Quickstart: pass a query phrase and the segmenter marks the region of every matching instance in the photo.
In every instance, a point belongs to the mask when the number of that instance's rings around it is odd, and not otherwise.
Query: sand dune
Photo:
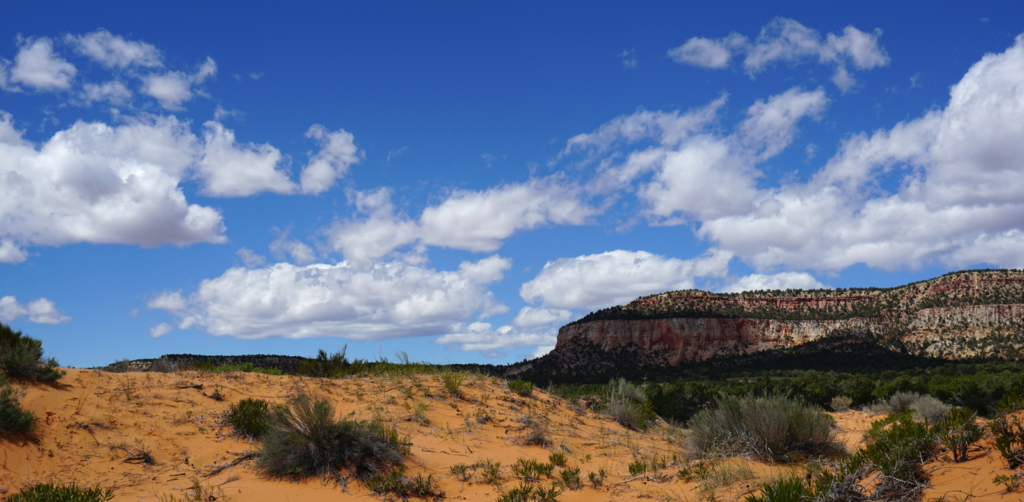
[[[783,474],[804,472],[801,465],[768,465],[744,459],[720,459],[710,470],[686,480],[676,474],[687,465],[683,443],[686,432],[663,422],[643,433],[625,429],[607,417],[582,409],[537,389],[531,397],[521,397],[509,391],[501,379],[469,375],[458,400],[447,395],[437,376],[359,376],[333,380],[248,373],[113,373],[71,369],[58,385],[29,385],[22,406],[36,415],[39,423],[31,435],[2,438],[3,458],[0,468],[0,484],[9,494],[36,482],[75,483],[82,486],[114,487],[117,501],[149,501],[183,499],[197,482],[219,500],[258,501],[357,500],[383,498],[352,477],[343,485],[315,478],[303,481],[271,479],[259,474],[249,460],[224,468],[258,446],[235,435],[221,420],[230,403],[250,396],[282,404],[302,391],[332,399],[342,414],[361,419],[377,417],[397,427],[413,443],[406,472],[433,476],[449,500],[494,501],[503,491],[519,485],[510,468],[520,457],[546,461],[553,450],[566,453],[568,467],[579,467],[585,487],[561,492],[560,501],[639,500],[739,500],[758,489],[763,481]],[[1018,500],[991,481],[996,474],[1010,474],[1003,460],[982,442],[966,463],[954,464],[946,457],[930,464],[934,487],[927,492],[924,501],[947,494],[966,500]],[[836,414],[841,437],[851,449],[856,447],[873,418],[859,411]],[[470,471],[465,482],[449,472],[450,466],[488,460],[501,462],[501,480],[488,484],[479,469]],[[637,475],[629,473],[629,464],[639,459],[666,461],[666,468]],[[526,444],[534,427],[542,429],[546,445]],[[588,473],[607,472],[602,486],[591,486]],[[539,481],[547,487],[557,478],[558,468],[553,478]]]

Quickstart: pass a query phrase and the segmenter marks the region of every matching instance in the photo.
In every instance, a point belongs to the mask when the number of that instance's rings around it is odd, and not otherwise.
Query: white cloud
[[[44,37],[35,39],[31,38],[19,40],[20,49],[15,58],[15,64],[10,73],[10,82],[19,83],[44,91],[64,90],[70,88],[72,80],[77,72],[76,67],[54,54],[52,40]]]
[[[677,62],[706,68],[719,69],[727,68],[733,55],[747,53],[742,65],[753,76],[777,61],[782,61],[794,64],[807,60],[813,60],[834,67],[833,83],[845,93],[857,83],[847,68],[847,64],[863,70],[886,66],[890,61],[885,49],[879,45],[880,29],[870,33],[863,32],[852,26],[847,26],[841,35],[829,33],[824,40],[816,30],[809,28],[794,20],[780,17],[775,19],[763,28],[757,38],[752,43],[744,36],[734,33],[724,38],[716,40],[700,37],[691,38],[684,45],[669,50],[668,55]]]
[[[595,177],[588,185],[590,192],[601,193],[634,189],[632,184],[640,180],[635,190],[649,219],[656,224],[675,225],[694,219],[701,220],[750,212],[758,195],[756,182],[760,174],[755,165],[782,152],[794,139],[799,121],[806,117],[819,117],[827,103],[824,90],[806,91],[795,88],[756,103],[748,109],[748,116],[731,136],[719,136],[709,131],[718,110],[726,103],[723,96],[705,107],[683,114],[642,111],[632,115],[614,119],[593,132],[572,137],[561,155],[583,151],[591,155],[604,154]],[[644,139],[652,140],[653,145],[624,154],[617,147],[630,145]]]
[[[287,194],[293,193],[297,188],[288,176],[287,170],[280,168],[284,157],[278,149],[268,144],[257,145],[252,143],[240,145],[235,142],[235,133],[217,122],[209,121],[204,124],[204,146],[203,155],[198,164],[197,176],[204,180],[203,193],[217,197],[243,197],[266,191]]]
[[[634,69],[638,68],[638,62],[636,58],[636,53],[635,49],[625,50],[619,54],[619,57],[622,61],[623,67],[626,69]]]
[[[528,306],[522,308],[510,324],[516,327],[525,328],[541,326],[547,326],[555,324],[562,324],[570,320],[573,314],[570,310],[562,309],[554,309],[536,308]]]
[[[77,51],[108,67],[125,68],[132,65],[146,67],[162,67],[160,52],[152,45],[141,42],[128,41],[118,35],[113,35],[108,31],[100,29],[85,35],[68,35],[64,38],[76,47]]]
[[[149,336],[153,338],[158,338],[163,336],[169,333],[173,330],[173,326],[167,323],[160,323],[160,324],[153,326],[149,329]]]
[[[806,289],[822,289],[827,287],[809,274],[801,272],[784,272],[773,274],[753,274],[743,277],[722,289],[723,292],[741,292],[763,290]]]
[[[534,279],[521,285],[520,296],[529,303],[540,303],[544,308],[593,310],[626,303],[639,296],[673,290],[694,288],[696,277],[719,277],[727,274],[731,253],[715,250],[704,256],[688,260],[668,258],[642,251],[615,250],[603,253],[560,259],[547,263]]]
[[[142,92],[158,100],[162,107],[169,110],[182,110],[182,103],[192,100],[194,94],[191,86],[200,84],[210,77],[215,75],[217,70],[216,64],[212,58],[208,57],[195,73],[191,74],[175,71],[141,77],[143,82]]]
[[[501,279],[493,273],[481,274],[476,264],[465,264],[457,271],[438,271],[399,262],[377,263],[367,270],[356,269],[346,263],[299,266],[283,262],[261,269],[231,268],[219,277],[202,281],[198,289],[185,300],[186,307],[181,309],[174,292],[158,297],[150,302],[151,307],[165,310],[181,318],[181,326],[200,326],[208,333],[247,339],[274,337],[302,338],[317,336],[337,336],[357,340],[376,340],[388,338],[447,334],[469,320],[507,311],[487,289],[488,279]],[[491,257],[483,268],[507,270],[511,262],[502,258]]]
[[[5,322],[10,322],[20,317],[28,315],[29,321],[34,323],[49,324],[57,324],[69,322],[71,318],[62,314],[53,302],[45,298],[39,298],[30,302],[26,306],[19,303],[14,296],[5,296],[0,299],[0,321]]]
[[[223,219],[217,210],[187,203],[179,185],[195,160],[196,140],[185,125],[172,117],[132,120],[115,128],[101,123],[79,122],[55,134],[38,148],[22,138],[22,132],[15,129],[10,114],[0,112],[0,259],[9,263],[26,259],[25,246],[56,246],[81,242],[135,244],[149,247],[167,244],[184,245],[200,242],[225,243]]]
[[[524,330],[511,326],[502,326],[492,331],[490,323],[482,322],[476,322],[468,325],[456,327],[455,332],[438,337],[434,342],[441,345],[454,345],[457,350],[468,351],[478,351],[493,355],[501,355],[503,350],[529,347],[539,345],[553,345],[556,340],[556,335],[550,330],[542,332]]]
[[[147,308],[163,310],[175,314],[179,314],[185,311],[187,307],[187,301],[180,291],[174,292],[164,292],[159,294],[147,302]]]
[[[344,177],[350,166],[359,162],[361,155],[354,143],[354,136],[343,129],[331,132],[319,124],[315,124],[306,132],[306,136],[317,140],[321,146],[320,151],[311,157],[309,162],[302,171],[300,177],[302,192],[309,194],[319,194],[331,188],[337,179]]]
[[[1024,37],[1018,37],[1014,45],[1003,53],[985,55],[951,90],[948,106],[871,135],[857,134],[844,141],[838,152],[807,184],[794,184],[761,191],[755,208],[747,213],[703,221],[698,234],[737,254],[759,269],[783,266],[835,271],[859,263],[888,270],[919,266],[936,261],[958,267],[983,263],[1005,266],[1020,266],[1019,253],[1007,252],[1024,244],[1020,236],[1024,221],[1024,171],[1019,159],[1024,158]],[[897,178],[891,194],[880,186],[884,177]]]
[[[706,68],[719,69],[727,67],[732,55],[732,49],[742,47],[746,42],[746,38],[737,34],[733,34],[726,38],[719,40],[713,40],[701,37],[690,38],[684,45],[668,50],[668,56],[677,62]]]
[[[279,259],[283,259],[285,255],[290,255],[294,263],[301,265],[308,265],[316,262],[316,257],[312,248],[298,240],[289,239],[289,231],[280,233],[279,237],[272,242],[269,247],[272,254]]]
[[[266,258],[263,256],[258,254],[247,248],[242,247],[236,253],[241,259],[244,265],[248,268],[256,268],[264,266],[266,263]]]
[[[132,95],[131,91],[122,83],[118,81],[111,81],[99,85],[88,83],[83,86],[82,97],[86,105],[90,105],[94,102],[105,101],[115,105],[120,105],[131,99]]]
[[[359,212],[366,216],[361,219],[340,220],[324,230],[332,247],[355,264],[364,266],[402,246],[416,243],[426,246],[436,246],[480,252],[491,252],[501,247],[503,241],[518,231],[531,229],[550,224],[580,225],[598,211],[582,201],[583,191],[558,175],[519,183],[507,184],[481,191],[454,190],[441,204],[425,208],[417,222],[403,215],[396,214],[387,189],[356,193],[352,198]]]

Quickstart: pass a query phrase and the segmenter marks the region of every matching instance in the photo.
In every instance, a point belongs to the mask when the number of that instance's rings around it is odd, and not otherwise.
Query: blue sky
[[[586,313],[646,294],[693,287],[717,291],[796,287],[893,286],[968,267],[1024,267],[1024,10],[1014,2],[918,7],[882,2],[850,4],[622,3],[481,5],[380,2],[343,6],[176,2],[158,5],[20,4],[6,7],[0,28],[0,320],[43,340],[48,354],[78,368],[169,353],[307,355],[348,344],[351,356],[373,358],[403,349],[416,361],[506,363],[549,351],[559,326]]]

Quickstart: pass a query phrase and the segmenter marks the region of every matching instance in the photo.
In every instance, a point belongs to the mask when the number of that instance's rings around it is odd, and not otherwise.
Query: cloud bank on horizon
[[[749,79],[805,64],[824,65],[833,86],[797,84],[742,103],[724,91],[718,98],[686,110],[640,110],[595,124],[589,132],[569,131],[545,173],[471,189],[452,184],[418,208],[403,202],[392,186],[360,186],[350,175],[371,159],[354,133],[312,123],[288,140],[311,148],[302,159],[268,142],[241,141],[222,116],[195,123],[187,110],[196,99],[213,99],[206,85],[218,76],[219,65],[210,56],[182,68],[154,45],[100,29],[80,35],[18,37],[13,60],[0,59],[0,92],[9,96],[50,94],[62,106],[83,108],[101,105],[112,109],[110,121],[80,119],[35,142],[13,114],[0,110],[0,263],[21,268],[52,248],[84,244],[190,248],[198,245],[227,246],[239,262],[190,286],[173,285],[137,292],[147,309],[167,314],[162,322],[148,326],[148,336],[163,339],[182,329],[247,340],[341,336],[356,342],[430,336],[438,346],[493,355],[523,349],[536,356],[552,348],[557,327],[586,313],[655,292],[711,286],[719,291],[827,287],[828,278],[855,265],[889,271],[934,265],[1024,267],[1024,52],[1024,34],[1001,52],[984,54],[950,88],[947,102],[885,128],[842,137],[835,154],[802,176],[779,176],[773,169],[803,132],[824,127],[834,104],[859,88],[870,72],[894,63],[881,31],[848,27],[825,36],[793,19],[776,18],[753,37],[733,32],[716,38],[698,34],[664,51],[673,64],[726,72],[736,64]],[[515,267],[516,255],[503,253],[507,242],[547,229],[613,224],[625,218],[624,233],[637,226],[692,235],[706,246],[692,256],[671,256],[629,246],[574,255],[550,254],[542,268],[515,287],[519,299],[494,293]],[[278,227],[266,253],[232,243],[232,226],[217,202],[251,197],[286,206],[294,198],[322,196],[342,192],[344,203],[334,214],[309,215],[319,229],[304,239]],[[0,322],[23,318],[36,323],[66,323],[72,320],[44,296],[23,305],[12,296],[0,297]],[[432,264],[438,250],[455,250],[473,256],[445,269]],[[641,71],[634,49],[618,54],[625,70]],[[738,120],[730,121],[729,107],[743,110]],[[735,275],[740,264],[751,272]]]

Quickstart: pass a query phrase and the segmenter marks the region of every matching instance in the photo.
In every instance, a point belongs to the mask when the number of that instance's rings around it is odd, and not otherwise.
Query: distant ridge
[[[672,291],[638,298],[626,305],[596,311],[559,329],[556,349],[540,358],[515,365],[507,372],[536,380],[565,381],[597,380],[610,374],[675,373],[725,366],[760,365],[810,366],[828,360],[835,364],[862,365],[877,361],[898,361],[902,364],[928,365],[930,360],[1024,359],[1024,271],[1002,269],[966,270],[893,288],[859,288],[828,290],[776,290],[735,293],[713,293],[697,290]]]

